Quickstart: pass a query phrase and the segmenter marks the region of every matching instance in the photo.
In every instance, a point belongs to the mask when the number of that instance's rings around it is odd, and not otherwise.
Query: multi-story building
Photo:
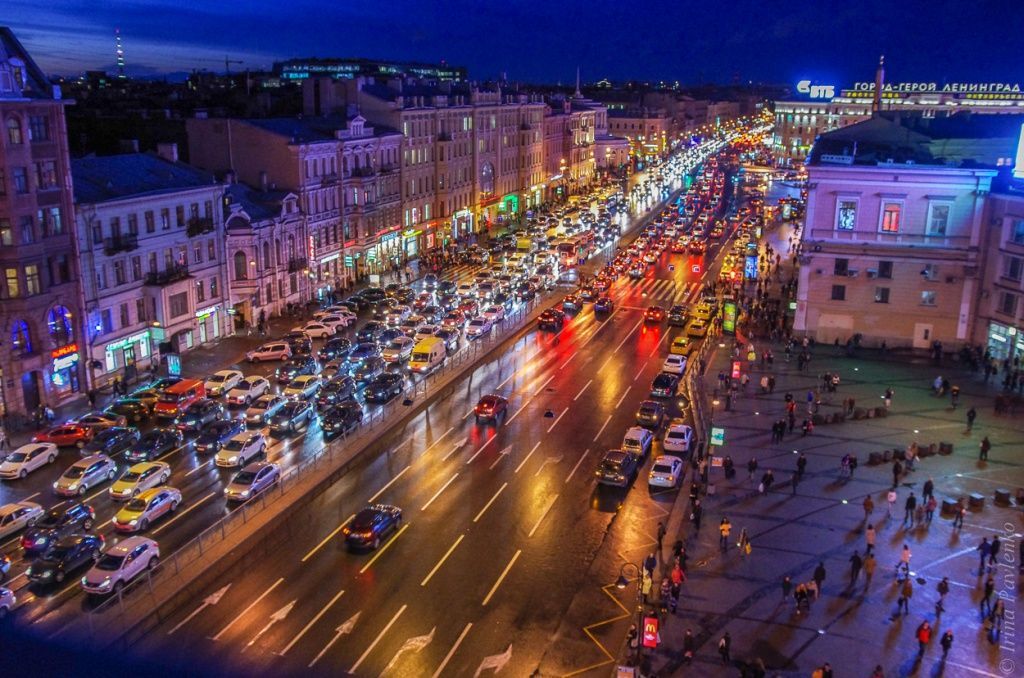
[[[420,78],[443,81],[464,81],[468,78],[466,67],[448,65],[444,63],[432,64],[413,62],[394,62],[365,59],[321,58],[312,57],[292,59],[274,64],[273,72],[284,81],[301,81],[309,78],[328,77],[335,79],[350,79],[362,76],[387,78],[402,77]]]
[[[59,88],[52,86],[10,30],[0,26],[0,268],[3,272],[0,290],[0,415],[32,413],[41,403],[53,406],[75,397],[86,389],[83,376],[84,330],[80,293],[78,255],[73,230],[73,204],[64,105]]]
[[[1023,157],[1019,154],[1017,172],[1020,176],[997,184],[988,199],[988,208],[982,224],[987,231],[988,243],[984,259],[982,291],[975,328],[975,342],[985,347],[995,360],[1011,362],[1024,360],[1024,167],[1019,166]]]
[[[635,168],[641,163],[645,165],[650,162],[664,158],[669,152],[672,139],[672,120],[664,110],[654,110],[641,108],[612,109],[608,111],[608,129],[611,134],[625,138],[629,141],[630,153]]]
[[[77,244],[81,259],[86,344],[82,351],[88,362],[91,387],[102,386],[117,377],[131,377],[168,353],[184,353],[199,345],[215,342],[231,331],[225,261],[222,200],[223,188],[213,176],[177,161],[176,145],[170,144],[160,149],[165,157],[139,153],[77,159],[71,163],[74,186]]]
[[[1003,116],[960,116],[937,118],[880,114],[866,121],[820,136],[808,163],[808,196],[794,329],[823,342],[844,341],[859,334],[864,344],[929,348],[936,340],[948,348],[982,340],[988,329],[977,326],[979,309],[1005,328],[1003,334],[1009,337],[1017,317],[1016,297],[999,296],[1007,281],[990,267],[999,266],[999,258],[988,253],[991,232],[1000,230],[999,245],[1009,257],[1019,247],[1014,244],[1017,206],[1000,208],[996,222],[985,216],[987,198],[1001,170],[1005,175],[1012,163],[1023,118]],[[1011,258],[1003,262],[1011,276],[1016,272]]]
[[[584,191],[596,177],[596,143],[598,112],[602,114],[607,126],[607,111],[602,105],[577,97],[551,99],[543,121],[544,157],[544,172],[548,179],[548,198],[561,198]]]

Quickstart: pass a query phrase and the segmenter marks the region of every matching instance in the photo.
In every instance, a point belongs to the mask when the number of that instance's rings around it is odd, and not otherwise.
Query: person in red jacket
[[[916,635],[919,645],[918,657],[923,655],[927,645],[930,642],[932,631],[931,627],[928,621],[923,621],[916,631]]]

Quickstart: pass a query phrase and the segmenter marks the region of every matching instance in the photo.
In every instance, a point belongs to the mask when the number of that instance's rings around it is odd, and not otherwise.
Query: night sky
[[[467,66],[473,79],[488,79],[505,72],[510,79],[539,82],[571,82],[579,64],[585,81],[602,78],[725,82],[740,81],[790,83],[803,78],[840,85],[872,79],[879,53],[886,53],[889,81],[972,82],[1016,82],[1024,80],[1024,0],[992,0],[970,3],[959,0],[806,0],[802,2],[649,0],[552,0],[488,2],[465,0],[202,0],[4,0],[0,23],[10,25],[47,73],[75,75],[87,69],[114,69],[114,27],[122,29],[129,73],[137,75],[183,72],[196,68],[223,71],[225,53],[246,63],[232,68],[268,68],[275,59],[297,56],[358,56],[397,60],[440,61]]]

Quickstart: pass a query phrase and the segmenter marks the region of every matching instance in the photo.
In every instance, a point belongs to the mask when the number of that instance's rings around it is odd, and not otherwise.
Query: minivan
[[[206,390],[203,381],[195,379],[187,379],[170,386],[161,394],[154,408],[154,415],[159,418],[168,419],[173,419],[182,414],[188,406],[206,397]]]
[[[445,342],[442,338],[434,336],[426,338],[417,343],[413,350],[409,363],[409,369],[414,372],[425,373],[442,364],[447,354]]]
[[[653,435],[651,431],[645,428],[639,426],[635,426],[628,429],[622,442],[621,449],[631,452],[641,459],[645,458],[651,450],[653,439]]]

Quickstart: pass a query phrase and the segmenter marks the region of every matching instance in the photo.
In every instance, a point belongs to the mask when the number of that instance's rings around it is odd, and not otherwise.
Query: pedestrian
[[[940,644],[942,648],[942,657],[945,659],[954,641],[954,635],[952,631],[947,629],[940,640]]]
[[[903,471],[902,466],[898,460],[895,460],[892,467],[893,483],[892,485],[894,488],[898,486],[900,477]]]
[[[991,570],[991,566],[995,565],[997,557],[1001,547],[1001,542],[998,535],[994,535],[990,543],[990,550],[989,565]]]
[[[95,409],[96,405],[97,396],[96,389],[90,388],[87,392],[87,398],[89,403],[90,409]]]
[[[917,500],[915,495],[912,491],[905,502],[905,513],[902,525],[909,523],[913,525],[914,511],[917,506]]]
[[[797,473],[801,480],[804,474],[807,463],[807,459],[804,453],[801,452],[797,460]]]
[[[747,466],[748,474],[748,482],[752,481],[754,474],[757,471],[758,465],[756,457],[749,459]]]
[[[794,593],[794,597],[796,608],[796,613],[799,615],[803,607],[807,607],[809,610],[809,594],[805,584],[801,583],[796,586]]]
[[[884,678],[884,673],[883,669],[881,665],[876,665],[876,666],[869,678]]]
[[[900,561],[898,565],[898,569],[902,569],[905,576],[909,578],[911,555],[912,557],[911,551],[908,544],[904,544],[901,552]]]
[[[693,509],[691,515],[691,519],[694,524],[694,529],[695,533],[699,532],[701,522],[702,512],[702,507],[699,499],[695,501]]]
[[[967,512],[966,506],[959,502],[955,507],[955,512],[953,528],[958,529],[963,527],[964,518]]]
[[[919,528],[924,524],[925,516],[925,507],[919,504],[915,510],[914,517],[914,525]]]
[[[696,643],[691,629],[687,628],[685,632],[683,640],[683,659],[685,663],[689,664],[693,659],[696,649]]]
[[[872,578],[877,566],[877,561],[872,553],[868,553],[864,559],[863,567],[866,580],[865,585],[866,590],[870,585]]]
[[[8,447],[8,441],[6,433],[4,429],[0,427],[0,452],[7,451]]]
[[[818,592],[820,593],[822,589],[822,584],[826,577],[826,570],[823,562],[819,561],[818,565],[815,569],[813,575],[813,581],[814,581]],[[818,598],[816,594],[814,598]]]
[[[864,521],[866,522],[869,520],[874,508],[874,503],[869,493],[865,498],[863,502],[864,516]]]
[[[937,612],[941,612],[944,611],[944,600],[950,589],[948,577],[943,577],[943,579],[938,583],[937,588],[940,597],[936,605]]]
[[[966,413],[967,423],[967,430],[970,431],[972,430],[977,414],[976,409],[972,406]]]
[[[858,578],[863,565],[863,561],[858,552],[856,550],[850,558],[851,569],[850,572],[850,586],[852,588]]]
[[[787,575],[783,578],[781,586],[782,594],[782,601],[785,602],[789,598],[792,587],[792,582],[790,576]]]
[[[897,500],[897,493],[895,489],[890,489],[887,495],[888,516],[888,520],[892,520],[894,517],[894,510],[895,504]]]
[[[934,514],[935,509],[937,508],[937,499],[933,496],[929,496],[925,506],[926,520],[929,525],[932,522]]]
[[[762,476],[761,481],[759,487],[759,491],[763,494],[768,492],[774,480],[774,476],[772,470],[768,469]]]
[[[898,602],[898,606],[897,615],[902,608],[904,616],[905,615],[909,614],[909,601],[913,594],[913,586],[911,578],[907,577],[903,581]]]
[[[653,576],[653,574],[657,564],[657,558],[653,552],[648,555],[644,561],[644,570],[647,572],[649,576]]]
[[[988,461],[988,454],[991,447],[991,443],[986,435],[982,440],[979,447],[979,460]]]
[[[659,520],[657,528],[658,554],[660,558],[662,551],[663,540],[666,534],[666,528],[663,522]]]
[[[726,631],[718,643],[718,650],[724,665],[728,665],[731,660],[730,654],[731,642],[731,635]]]
[[[644,572],[641,581],[642,600],[646,603],[650,599],[652,591],[653,581],[652,576],[646,572]]]
[[[979,565],[979,577],[985,572],[985,563],[991,552],[991,545],[989,542],[987,537],[983,537],[983,539],[976,549],[979,553],[980,560]]]
[[[872,553],[874,549],[876,540],[876,531],[872,524],[868,524],[865,530],[866,549],[865,553],[866,555]]]
[[[890,387],[886,389],[884,396],[884,403],[887,410],[891,407],[892,400],[894,393],[893,389]]]
[[[723,517],[720,523],[720,551],[725,552],[727,548],[728,540],[731,530],[731,524],[727,517]]]
[[[992,640],[995,641],[1002,629],[1003,623],[1005,619],[1005,601],[998,596],[989,616],[990,624],[992,628]]]
[[[980,602],[981,613],[984,615],[987,607],[989,614],[992,608],[991,599],[995,589],[995,581],[990,573],[984,584],[983,592],[983,596]]]
[[[750,540],[745,527],[741,529],[738,545],[740,551],[741,557],[745,559],[746,555],[750,555],[752,549]]]
[[[685,574],[681,565],[678,561],[673,567],[670,573],[670,578],[673,585],[680,586],[685,582]]]
[[[922,490],[922,498],[926,499],[933,496],[934,490],[934,480],[930,477],[925,483]]]
[[[918,657],[922,656],[931,638],[931,627],[928,621],[926,620],[921,623],[916,632],[916,638],[919,644]]]

